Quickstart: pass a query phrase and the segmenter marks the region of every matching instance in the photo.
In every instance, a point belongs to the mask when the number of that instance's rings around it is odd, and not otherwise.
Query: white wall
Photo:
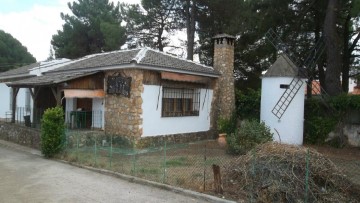
[[[12,111],[10,109],[10,94],[11,88],[10,88],[4,84],[6,83],[0,83],[0,91],[1,95],[0,104],[0,118],[6,118],[6,112]]]
[[[104,99],[102,98],[93,98],[92,107],[93,114],[92,115],[93,128],[99,128],[104,129]]]
[[[304,82],[303,87],[301,87],[284,114],[280,120],[271,112],[273,108],[285,90],[280,88],[280,84],[290,84],[292,78],[288,77],[266,77],[262,79],[261,106],[260,120],[265,122],[265,124],[269,126],[273,135],[274,140],[281,143],[301,145],[303,144],[303,136],[304,114],[304,103],[305,79]]]
[[[151,85],[144,85],[144,90],[142,94],[143,101],[142,105],[143,115],[142,114],[143,122],[143,126],[142,124],[143,132],[142,137],[176,134],[183,133],[188,133],[206,131],[210,130],[210,114],[211,104],[213,92],[212,90],[201,89],[200,94],[200,107],[199,116],[172,117],[161,117],[162,102],[162,87],[160,90],[160,95],[158,100],[159,86]],[[158,101],[159,103],[158,108],[157,107]]]
[[[28,88],[20,88],[18,93],[17,96],[17,101],[16,103],[17,111],[15,119],[19,121],[23,121],[24,120],[23,116],[26,115],[30,115],[33,107],[33,101]],[[0,103],[0,118],[6,118],[6,113],[9,113],[8,118],[11,118],[11,114],[10,114],[12,110],[10,107],[11,97],[11,93],[12,89],[9,87],[4,84],[6,83],[0,83],[0,90],[1,94]],[[28,100],[28,108],[25,108],[27,103],[26,100]]]
[[[71,123],[70,118],[71,120],[70,116],[70,112],[76,110],[76,98],[65,98],[66,100],[65,116],[65,122],[67,123]]]

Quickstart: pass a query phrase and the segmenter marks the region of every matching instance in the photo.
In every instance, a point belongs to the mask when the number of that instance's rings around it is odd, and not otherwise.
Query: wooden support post
[[[61,92],[59,87],[55,88],[56,87],[51,87],[52,92],[56,100],[57,106],[61,106]]]
[[[32,88],[28,88],[30,93],[33,100],[35,100],[35,95],[33,91],[32,92]]]
[[[19,89],[20,88],[12,87],[12,112],[11,123],[15,123],[16,108],[17,104],[17,96]]]
[[[223,189],[221,179],[220,166],[214,164],[212,165],[214,176],[214,185],[215,193],[221,194],[223,193]]]

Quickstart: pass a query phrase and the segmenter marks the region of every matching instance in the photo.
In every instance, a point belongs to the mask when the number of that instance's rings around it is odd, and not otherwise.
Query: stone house
[[[15,91],[24,88],[31,90],[34,108],[45,108],[62,105],[66,113],[65,119],[70,128],[76,128],[80,127],[92,129],[100,129],[109,134],[120,136],[133,137],[139,140],[152,140],[166,136],[178,142],[185,142],[215,137],[216,122],[219,117],[229,117],[234,109],[234,80],[233,73],[234,51],[234,37],[225,34],[221,34],[214,37],[214,67],[207,66],[180,58],[147,48],[108,52],[90,55],[62,64],[37,76],[5,83]]]

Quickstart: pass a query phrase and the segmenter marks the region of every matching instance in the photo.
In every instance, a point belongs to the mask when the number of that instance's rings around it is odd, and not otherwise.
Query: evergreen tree
[[[173,31],[178,29],[177,19],[175,17],[175,6],[176,0],[141,0],[141,8],[140,5],[122,4],[121,6],[122,14],[126,23],[126,28],[128,36],[128,40],[130,41],[130,47],[143,46],[147,46],[158,49],[162,52],[169,42],[168,35],[172,33]]]
[[[79,0],[78,2],[68,3],[68,6],[72,12],[72,15],[61,13],[61,17],[65,22],[63,29],[58,31],[57,35],[53,35],[51,43],[55,51],[55,56],[58,58],[77,58],[85,55],[107,51],[118,50],[124,44],[126,39],[125,34],[125,30],[121,25],[121,21],[120,8],[119,4],[115,5],[107,0]]]
[[[26,47],[22,46],[22,45],[18,40],[14,38],[9,34],[5,32],[2,30],[0,30],[0,72],[9,70],[18,67],[32,63],[36,62],[36,59],[28,52]]]

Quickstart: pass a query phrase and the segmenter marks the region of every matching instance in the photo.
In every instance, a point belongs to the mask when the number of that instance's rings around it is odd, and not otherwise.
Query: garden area
[[[332,123],[337,119],[341,120],[342,112],[336,115],[340,117],[327,117],[325,107],[313,100],[308,100],[307,106],[305,129],[304,146],[295,146],[271,142],[272,136],[267,126],[255,119],[256,102],[251,102],[252,107],[243,108],[230,120],[219,120],[218,129],[227,134],[227,145],[225,146],[215,140],[207,140],[182,144],[166,142],[147,148],[135,148],[135,141],[112,135],[98,135],[81,130],[75,131],[66,131],[66,137],[61,143],[62,149],[56,153],[56,157],[73,163],[105,169],[153,181],[213,195],[223,198],[243,202],[360,202],[360,172],[360,148],[347,145],[339,136],[330,141],[323,135],[334,131],[337,125]],[[334,101],[333,108],[344,107],[343,102],[347,102],[348,107],[354,108],[355,99],[342,97]],[[253,98],[259,96],[254,90],[249,97],[242,95],[242,99],[237,99],[238,107],[249,102],[245,100],[260,101]],[[214,166],[220,166],[220,189],[216,184],[219,178],[215,182]],[[242,120],[240,121],[237,115],[241,115]],[[320,119],[323,115],[328,119]],[[311,125],[306,124],[311,121]]]

